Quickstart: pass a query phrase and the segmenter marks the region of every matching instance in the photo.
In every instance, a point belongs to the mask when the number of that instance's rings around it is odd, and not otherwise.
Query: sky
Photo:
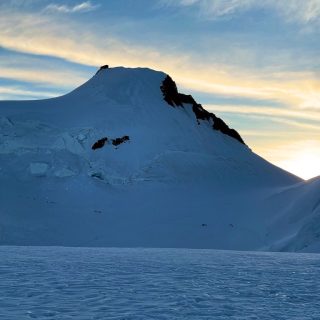
[[[0,100],[41,99],[65,94],[92,77],[100,65],[136,67],[147,67],[166,72],[175,80],[181,92],[190,94],[209,111],[213,112],[238,131],[252,150],[269,161],[307,180],[320,174],[320,0],[126,0],[94,0],[90,1],[74,0],[0,0]]]

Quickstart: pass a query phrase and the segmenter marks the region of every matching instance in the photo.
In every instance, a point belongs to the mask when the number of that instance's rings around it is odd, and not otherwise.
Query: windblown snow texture
[[[50,319],[119,319],[142,320],[156,319],[173,320],[215,319],[224,320],[255,319],[272,320],[276,319],[287,320],[297,319],[301,320],[320,319],[319,284],[320,255],[314,254],[289,254],[240,252],[207,250],[122,248],[75,248],[53,247],[0,247],[1,272],[0,277],[0,317],[5,320]]]
[[[214,115],[208,112],[190,96],[179,93],[173,80],[165,73],[143,68],[110,68],[104,65],[93,78],[67,95],[52,99],[33,101],[0,101],[0,244],[33,245],[155,247],[217,248],[222,249],[320,251],[319,233],[320,229],[318,180],[306,182],[272,165],[252,152],[244,143],[239,134]]]

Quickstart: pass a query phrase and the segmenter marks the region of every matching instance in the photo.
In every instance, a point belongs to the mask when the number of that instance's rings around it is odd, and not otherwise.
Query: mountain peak
[[[204,109],[202,105],[196,102],[194,98],[190,95],[179,93],[176,83],[169,75],[162,72],[147,68],[134,68],[116,67],[110,68],[109,65],[102,65],[93,78],[84,85],[89,87],[89,92],[82,92],[87,96],[99,88],[104,95],[108,95],[112,98],[117,97],[118,100],[123,100],[131,101],[134,97],[134,105],[138,100],[144,104],[147,100],[150,101],[158,100],[161,93],[164,101],[171,107],[183,109],[190,109],[195,118],[196,123],[200,126],[202,122],[208,123],[212,129],[220,132],[236,140],[242,144],[245,144],[242,138],[238,132],[230,127],[220,118]],[[84,86],[80,86],[82,91]]]
[[[0,101],[0,183],[7,188],[0,195],[0,244],[51,245],[192,247],[230,249],[257,249],[277,244],[278,248],[288,244],[279,242],[292,234],[292,229],[282,226],[291,217],[282,215],[288,198],[287,193],[295,200],[300,193],[300,179],[272,165],[255,154],[246,146],[238,133],[226,125],[223,120],[206,110],[190,95],[180,93],[173,79],[165,73],[145,68],[102,67],[92,78],[69,94],[52,99],[33,101]],[[312,203],[310,217],[319,207],[318,193],[313,192],[307,203]],[[301,222],[305,221],[305,208],[303,200],[292,217],[298,217],[302,211]],[[277,222],[275,230],[286,230],[283,234],[273,233],[270,227]],[[313,220],[307,226],[317,242],[317,232],[312,232]],[[301,229],[304,245],[308,240],[305,231]],[[303,225],[299,222],[295,231]]]

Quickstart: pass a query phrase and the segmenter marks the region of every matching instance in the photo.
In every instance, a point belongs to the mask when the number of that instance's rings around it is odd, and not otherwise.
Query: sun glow
[[[284,145],[280,148],[273,154],[277,154],[277,159],[272,160],[272,156],[267,157],[269,160],[278,166],[296,175],[301,177],[306,180],[320,175],[320,141],[300,141],[294,144]]]

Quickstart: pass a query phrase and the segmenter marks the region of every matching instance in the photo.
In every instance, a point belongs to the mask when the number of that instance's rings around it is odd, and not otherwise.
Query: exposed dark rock
[[[170,105],[174,107],[177,106],[182,106],[182,103],[180,99],[176,84],[175,83],[169,75],[168,74],[162,83],[162,84],[160,88],[163,94],[164,98],[165,101]]]
[[[225,134],[230,136],[237,140],[243,144],[245,144],[239,133],[235,130],[231,128],[229,128],[227,124],[220,118],[219,118],[214,115],[213,115],[215,118],[214,122],[213,127],[215,130],[218,130]]]
[[[95,73],[97,74],[102,70],[110,68],[109,67],[109,65],[104,65],[100,67],[100,69]]]
[[[180,93],[179,94],[179,98],[181,102],[181,103],[190,104],[197,104],[197,103],[192,96],[193,95],[188,95]]]
[[[117,146],[129,140],[130,140],[129,136],[126,135],[120,138],[112,139],[112,144],[115,146]]]
[[[105,144],[106,143],[108,142],[108,138],[106,137],[103,138],[95,142],[92,146],[92,150],[95,150],[103,147]]]
[[[213,114],[212,114],[203,108],[200,104],[194,103],[192,107],[194,113],[198,121],[199,120],[210,120],[214,115],[215,119],[217,117]]]
[[[192,96],[180,93],[178,91],[176,84],[168,74],[162,83],[160,88],[163,94],[165,101],[170,105],[174,107],[178,106],[183,107],[187,107],[183,104],[190,104],[198,122],[200,124],[199,120],[209,121],[211,120],[212,124],[212,128],[221,132],[235,139],[241,143],[245,144],[243,140],[237,131],[228,127],[228,125],[220,118],[219,118],[214,114],[209,112],[202,107],[202,105],[197,103]]]
[[[95,142],[92,146],[92,150],[95,150],[101,148],[107,143],[108,143],[109,139],[106,137],[103,138]],[[125,136],[119,138],[111,139],[111,141],[112,145],[117,146],[129,140],[130,140],[129,136],[125,135]]]

